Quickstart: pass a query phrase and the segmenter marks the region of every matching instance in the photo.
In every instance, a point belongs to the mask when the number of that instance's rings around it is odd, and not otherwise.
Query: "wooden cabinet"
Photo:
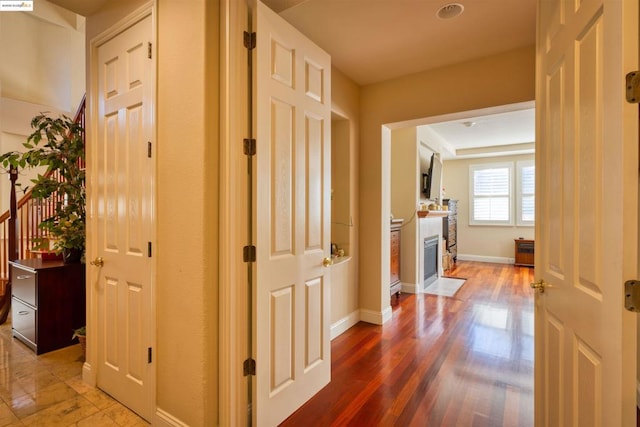
[[[515,266],[534,266],[535,246],[534,240],[520,239],[515,239]]]
[[[402,220],[398,221],[392,221],[391,225],[390,246],[390,294],[399,297],[401,289],[400,273],[401,231]]]
[[[453,262],[457,261],[457,206],[458,200],[450,199],[444,199],[444,204],[447,205],[447,209],[449,213],[443,220],[443,237],[446,241],[446,249],[451,255]]]
[[[44,261],[40,259],[10,261],[10,278],[12,285],[12,328],[13,336],[23,342],[38,354],[47,352],[73,344],[72,340],[73,330],[85,325],[85,264],[65,264],[61,261]]]

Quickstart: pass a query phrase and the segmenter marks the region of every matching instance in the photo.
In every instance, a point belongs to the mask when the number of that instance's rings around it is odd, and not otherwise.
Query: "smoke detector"
[[[462,14],[464,10],[464,6],[459,3],[449,3],[439,8],[436,14],[438,18],[443,19],[451,19],[456,17]]]

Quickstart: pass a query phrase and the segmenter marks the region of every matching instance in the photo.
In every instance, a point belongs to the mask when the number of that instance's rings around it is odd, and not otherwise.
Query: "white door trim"
[[[144,4],[89,41],[87,100],[86,128],[87,190],[87,220],[91,228],[96,229],[97,225],[96,206],[93,190],[96,184],[95,174],[98,158],[94,155],[97,138],[98,106],[98,49],[103,44],[146,17],[151,16],[152,25],[153,67],[153,75],[151,83],[153,88],[152,103],[153,140],[157,142],[156,113],[157,93],[155,89],[156,83],[157,55],[155,54],[157,19],[155,0]],[[91,265],[87,265],[86,281],[87,330],[88,337],[97,336],[97,325],[98,299],[95,286],[97,278],[94,269]],[[95,387],[97,380],[97,368],[98,364],[97,339],[87,339],[86,359],[83,368],[82,375],[83,381]],[[157,348],[156,343],[155,325],[156,313],[156,267],[155,258],[151,258],[152,268],[151,311],[153,322],[150,331],[153,348]],[[91,233],[87,233],[86,260],[90,261],[96,257],[98,252],[97,243]],[[154,391],[152,397],[154,412],[156,407],[156,374],[154,365],[150,382],[150,389]],[[152,234],[151,238],[155,242],[157,234],[155,219],[157,215],[154,203]],[[154,199],[158,191],[156,187],[154,195]],[[154,165],[154,174],[158,172]]]
[[[247,157],[241,152],[242,140],[248,136],[248,76],[247,65],[248,51],[243,45],[243,32],[248,29],[249,10],[245,1],[221,0],[220,19],[221,34],[220,129],[220,222],[219,227],[220,249],[219,311],[219,425],[248,425],[248,378],[242,375],[243,361],[249,357],[248,346],[248,269],[242,258],[242,247],[248,243],[248,232],[247,173]]]

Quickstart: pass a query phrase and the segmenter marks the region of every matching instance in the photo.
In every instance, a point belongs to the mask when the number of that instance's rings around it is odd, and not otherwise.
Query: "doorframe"
[[[242,150],[243,139],[247,137],[250,125],[247,115],[249,100],[247,76],[247,50],[243,44],[243,31],[249,31],[249,1],[220,0],[220,53],[221,66],[220,91],[220,222],[219,226],[220,246],[226,250],[220,250],[219,305],[219,425],[250,425],[252,421],[248,417],[248,406],[249,398],[248,377],[243,376],[243,361],[249,357],[248,286],[248,269],[242,258],[242,249],[248,242],[247,224],[249,219],[248,200],[244,190],[248,186],[247,159]]]
[[[98,51],[99,47],[145,18],[151,16],[152,33],[151,38],[153,57],[151,78],[149,83],[152,87],[152,138],[157,148],[157,108],[157,91],[156,87],[157,65],[157,12],[154,0],[147,2],[90,40],[88,54],[87,90],[86,139],[87,190],[87,217],[92,229],[97,229],[96,207],[93,191],[96,180],[94,173],[97,169],[98,156],[93,156],[98,135],[97,124],[98,118]],[[86,296],[87,316],[86,323],[88,336],[97,336],[98,313],[98,301],[96,281],[98,277],[94,268],[89,265],[86,271]],[[82,371],[82,381],[95,387],[97,383],[98,356],[97,351],[97,339],[89,339],[87,343],[86,356]],[[151,317],[150,336],[153,349],[157,348],[156,325],[157,308],[156,303],[156,259],[152,256],[151,261],[150,293],[151,299]],[[93,238],[92,233],[87,233],[85,258],[90,261],[98,254],[97,239]],[[156,410],[156,363],[151,368],[151,378],[149,378],[149,385],[152,396],[152,415]],[[153,219],[151,240],[156,242],[157,232],[157,219],[156,203],[152,203],[152,215]],[[157,200],[157,179],[155,179],[153,198]],[[157,168],[155,158],[152,167],[154,174],[157,178]]]

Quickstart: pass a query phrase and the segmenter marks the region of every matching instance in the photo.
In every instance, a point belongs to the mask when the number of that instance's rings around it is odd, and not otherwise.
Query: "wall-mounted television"
[[[440,199],[440,194],[442,174],[442,164],[438,156],[434,152],[431,156],[430,164],[427,173],[423,173],[422,180],[423,193],[427,199]]]

